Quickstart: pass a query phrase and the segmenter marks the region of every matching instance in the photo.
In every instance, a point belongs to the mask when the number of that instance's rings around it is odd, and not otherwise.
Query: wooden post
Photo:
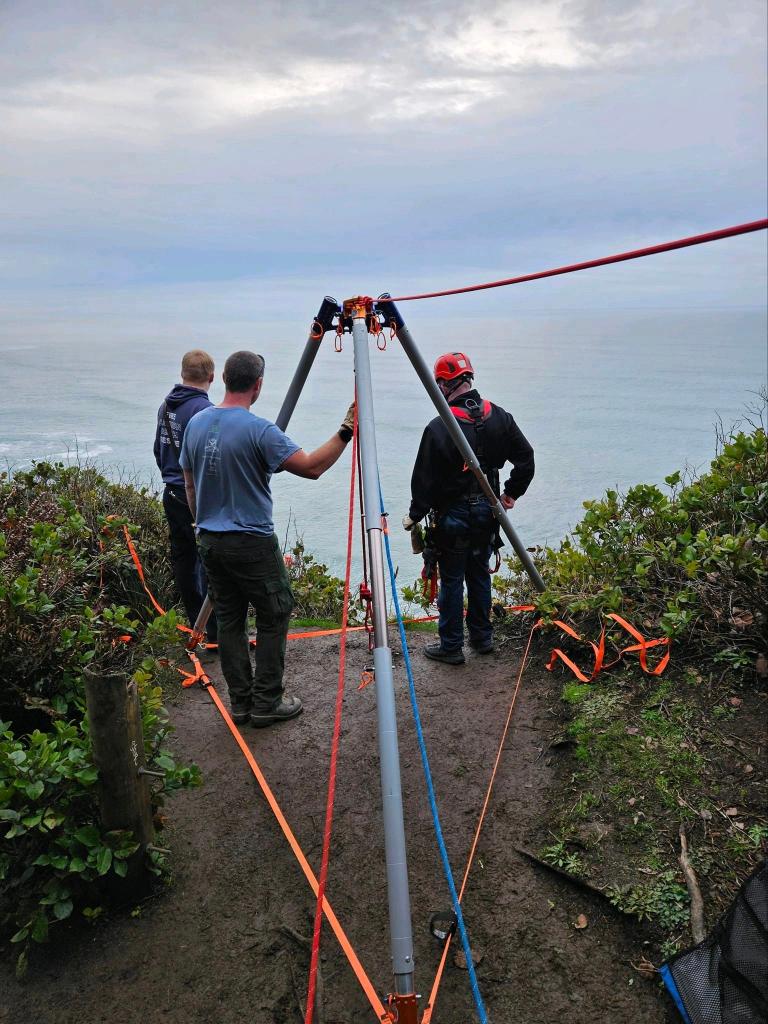
[[[102,827],[106,830],[130,830],[140,845],[139,850],[128,861],[128,873],[124,879],[116,879],[121,893],[134,895],[147,886],[150,877],[146,869],[146,852],[154,837],[150,791],[147,777],[141,773],[145,760],[140,708],[136,683],[126,678],[125,673],[94,671],[86,668],[84,675],[87,709],[94,760],[99,773],[98,789]]]

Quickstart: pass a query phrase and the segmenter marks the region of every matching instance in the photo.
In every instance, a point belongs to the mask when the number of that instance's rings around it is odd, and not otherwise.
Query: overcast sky
[[[261,0],[169,3],[0,0],[1,326],[27,319],[143,310],[192,321],[205,310],[236,319],[258,315],[307,320],[325,292],[337,295],[443,286],[530,271],[762,217],[766,206],[766,16],[764,0],[539,0],[437,0],[266,3]],[[633,264],[534,287],[514,299],[521,307],[755,305],[765,300],[765,233]],[[496,292],[460,301],[459,311],[500,312],[511,299]]]

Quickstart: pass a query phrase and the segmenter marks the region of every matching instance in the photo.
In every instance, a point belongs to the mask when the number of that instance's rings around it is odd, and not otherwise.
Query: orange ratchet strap
[[[166,611],[158,602],[147,585],[144,572],[143,567],[127,526],[123,525],[122,529],[127,546],[143,588],[156,611],[161,615],[165,615]],[[190,628],[179,623],[177,627],[181,632],[192,633]]]
[[[613,660],[605,663],[605,630],[603,626],[598,644],[591,641],[586,641],[594,652],[594,664],[589,677],[576,665],[574,661],[559,648],[554,648],[546,667],[551,672],[559,658],[573,673],[580,682],[587,683],[593,681],[602,670],[610,668],[617,664],[625,654],[638,653],[641,668],[644,673],[655,676],[662,674],[670,660],[670,638],[664,637],[646,641],[641,633],[623,618],[615,613],[608,613],[607,618],[612,619],[635,639],[639,642],[622,648]],[[657,665],[653,668],[648,667],[647,650],[660,646],[667,647],[666,652]],[[553,620],[553,624],[578,641],[585,641],[571,626],[560,620]]]

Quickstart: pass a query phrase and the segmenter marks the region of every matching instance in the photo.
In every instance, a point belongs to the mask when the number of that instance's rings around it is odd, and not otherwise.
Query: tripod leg
[[[438,386],[394,303],[384,294],[376,302],[388,322],[395,324],[399,341],[431,399],[439,415],[469,468],[475,476],[482,490],[493,506],[495,515],[503,531],[512,545],[532,583],[539,592],[544,592],[546,586],[527,550],[514,529],[507,513],[485,476],[473,451],[450,409],[449,405]]]
[[[334,315],[339,311],[338,303],[332,297],[326,296],[315,319],[312,324],[303,353],[275,422],[280,429],[285,432],[317,354],[325,332],[330,329]],[[203,639],[207,623],[213,609],[209,596],[207,594],[194,624],[190,639],[186,645],[188,650],[192,650]]]
[[[338,312],[338,305],[335,299],[326,295],[317,316],[311,327],[305,348],[280,410],[274,423],[285,432],[319,349],[320,344],[326,331],[331,328],[333,316]]]

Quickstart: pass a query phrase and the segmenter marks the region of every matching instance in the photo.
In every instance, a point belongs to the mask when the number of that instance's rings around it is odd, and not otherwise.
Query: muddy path
[[[145,902],[136,916],[118,915],[91,927],[73,925],[55,932],[50,945],[34,952],[26,982],[16,983],[6,962],[0,966],[0,1021],[16,1024],[203,1024],[298,1024],[305,996],[308,953],[285,929],[309,936],[315,900],[230,734],[204,691],[186,691],[172,710],[176,749],[202,767],[204,787],[178,795],[168,806],[169,826],[160,841],[173,847],[173,885],[162,897]],[[660,1024],[674,1019],[658,986],[632,969],[641,945],[636,929],[607,905],[534,866],[514,851],[540,825],[556,770],[548,743],[557,729],[554,689],[538,654],[526,673],[464,904],[478,966],[479,983],[493,1024],[596,1024],[625,1021]],[[328,896],[371,979],[383,995],[390,981],[383,844],[381,834],[374,690],[355,688],[368,659],[364,636],[351,636]],[[448,850],[457,877],[461,875],[508,706],[520,653],[511,649],[455,668],[429,662],[418,653],[429,634],[410,636],[426,736]],[[307,711],[297,720],[267,730],[242,729],[312,865],[319,865],[339,638],[294,642],[289,649],[286,691],[301,695]],[[425,1003],[441,951],[427,929],[431,913],[450,906],[433,832],[400,656],[395,666],[418,990]],[[323,932],[324,1024],[370,1024],[374,1016],[328,927]],[[475,1018],[466,972],[450,957],[433,1020],[437,1024],[470,1024]],[[573,927],[579,914],[587,915],[588,928]]]

